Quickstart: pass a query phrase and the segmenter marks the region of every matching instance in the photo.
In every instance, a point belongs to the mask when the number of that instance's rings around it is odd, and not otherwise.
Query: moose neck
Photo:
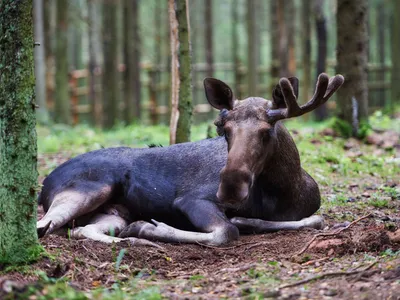
[[[296,183],[292,181],[301,176],[301,167],[299,154],[293,139],[288,131],[280,121],[275,126],[276,141],[273,153],[270,156],[266,162],[263,170],[257,178],[259,183],[277,188]]]

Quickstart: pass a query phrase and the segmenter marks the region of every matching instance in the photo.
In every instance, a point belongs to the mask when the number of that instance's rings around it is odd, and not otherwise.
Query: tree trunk
[[[320,73],[326,72],[327,44],[327,35],[325,15],[323,10],[324,0],[315,0],[315,19],[317,39],[318,46],[317,53],[317,68],[316,72],[317,77]],[[327,118],[328,114],[326,104],[319,106],[315,111],[315,116],[317,121],[321,121]]]
[[[68,68],[68,54],[67,50],[68,48],[68,1],[57,1],[57,10],[56,31],[57,35],[56,40],[56,46],[55,55],[56,59],[55,66],[55,97],[54,101],[55,105],[54,116],[55,123],[71,124],[71,109],[69,95]]]
[[[391,100],[389,106],[391,112],[394,113],[395,104],[400,104],[400,54],[399,56],[400,50],[400,21],[396,13],[400,11],[400,1],[396,0],[392,0],[393,4],[393,12],[397,12],[393,15],[391,41],[392,41],[391,46],[392,73],[391,78]]]
[[[248,68],[247,72],[248,82],[248,96],[256,96],[257,94],[258,73],[257,72],[257,47],[260,47],[257,43],[257,39],[256,6],[255,0],[247,0],[247,19],[248,47]]]
[[[171,73],[172,71],[172,86],[171,99],[172,105],[170,131],[170,144],[186,142],[190,140],[190,132],[192,109],[191,71],[190,54],[190,44],[187,0],[169,0],[169,11],[171,31],[171,42],[172,64]]]
[[[311,79],[311,27],[310,23],[311,5],[312,1],[304,1],[302,4],[302,27],[303,29],[302,44],[303,47],[302,52],[303,76],[302,81],[303,81],[302,86],[302,100],[304,103],[310,99],[311,99],[310,95]]]
[[[285,0],[286,2],[286,10],[287,32],[288,32],[287,36],[288,42],[287,40],[288,46],[288,76],[295,76],[296,74],[296,57],[295,48],[296,26],[296,12],[295,7],[294,0]],[[308,0],[307,1],[304,2],[308,2]],[[305,5],[307,4],[302,4]]]
[[[141,47],[140,49],[141,44],[139,24],[139,0],[134,0],[132,4],[132,10],[131,10],[133,22],[133,36],[134,44],[132,56],[133,78],[134,79],[133,83],[134,91],[134,119],[138,121],[141,117],[141,96],[142,90],[140,76],[141,72],[140,61],[140,53]]]
[[[209,77],[213,77],[214,71],[213,61],[214,57],[213,44],[213,7],[212,9],[213,1],[211,0],[205,0],[204,5],[204,15],[205,37],[206,59],[207,69],[206,76]]]
[[[55,33],[55,28],[56,2],[49,0],[44,0],[44,30],[45,40],[44,44],[45,48],[46,62],[45,74],[46,78],[46,105],[54,110],[54,101],[55,79],[55,61],[54,52],[55,48],[54,45]]]
[[[34,75],[33,40],[32,0],[27,1],[1,0],[0,6],[0,135],[0,264],[10,264],[25,263],[38,258],[42,249],[38,243],[36,228],[37,214],[36,196],[38,187],[37,180],[37,146],[35,126],[35,95],[34,90],[35,80]]]
[[[279,44],[279,58],[280,62],[279,73],[279,77],[288,77],[288,39],[287,26],[285,20],[285,8],[287,0],[278,0],[277,3],[277,8],[278,28],[279,32],[278,35],[278,39],[274,42]]]
[[[271,19],[270,28],[270,37],[271,59],[271,68],[270,75],[271,73],[270,91],[271,95],[273,89],[278,82],[279,78],[280,66],[280,47],[279,43],[280,39],[280,35],[278,15],[278,6],[279,0],[270,0],[270,21]]]
[[[382,68],[378,73],[378,77],[377,78],[382,84],[385,80],[385,72],[384,68],[385,62],[385,29],[387,24],[385,14],[385,8],[384,4],[380,2],[377,6],[377,18],[378,32],[377,45],[379,62]],[[378,102],[381,107],[384,107],[386,103],[385,91],[384,87],[378,90]]]
[[[140,105],[140,76],[138,58],[139,50],[138,28],[137,0],[124,0],[124,26],[125,30],[124,43],[124,53],[125,71],[124,76],[125,92],[124,103],[125,101],[124,119],[127,125],[131,123],[138,117],[138,112],[140,112],[140,107],[138,107],[138,102]]]
[[[379,3],[377,9],[378,38],[377,39],[378,44],[377,45],[378,51],[379,63],[383,69],[378,72],[378,81],[383,82],[385,81],[385,68],[384,70],[385,62],[385,31],[387,23],[384,21],[386,20],[385,13],[385,7],[383,3]],[[380,107],[384,107],[386,103],[385,100],[385,90],[386,89],[382,88],[378,90],[378,99]]]
[[[98,73],[99,65],[98,55],[97,54],[95,45],[97,41],[99,26],[97,8],[96,0],[87,0],[88,12],[88,23],[89,31],[88,29],[89,43],[89,93],[90,113],[91,123],[96,126],[100,127],[102,123],[101,105],[99,95],[96,91],[97,76],[95,75]]]
[[[116,123],[118,118],[119,94],[120,90],[118,85],[119,81],[118,62],[118,45],[117,41],[118,37],[117,14],[118,13],[117,4],[120,1],[103,0],[103,11],[104,17],[103,24],[104,24],[103,35],[104,69],[102,78],[103,80],[103,126],[106,130],[112,128]]]
[[[48,123],[49,119],[46,103],[46,72],[45,49],[44,29],[43,20],[43,0],[34,0],[34,24],[35,42],[41,44],[36,46],[34,51],[35,63],[35,71],[36,83],[35,87],[36,95],[36,102],[39,107],[36,112],[38,122],[44,124]]]
[[[343,75],[345,79],[344,83],[337,93],[338,105],[338,117],[345,122],[349,128],[353,128],[352,134],[357,137],[362,131],[362,126],[366,125],[368,116],[368,96],[367,73],[367,59],[368,37],[367,32],[368,0],[338,0],[337,21],[337,39],[338,43],[337,52],[337,72]]]
[[[233,3],[231,7],[232,11],[232,22],[231,20],[232,28],[232,60],[234,63],[234,84],[236,92],[236,97],[240,100],[242,96],[241,89],[241,87],[240,60],[239,53],[239,31],[238,33],[239,28],[238,27],[239,23],[238,4],[239,6],[238,0],[233,0]]]

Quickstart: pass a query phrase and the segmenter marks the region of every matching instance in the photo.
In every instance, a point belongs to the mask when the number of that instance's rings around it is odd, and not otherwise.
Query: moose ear
[[[279,84],[277,84],[273,90],[272,94],[272,98],[274,103],[274,107],[277,108],[285,108],[286,106],[282,92]],[[289,77],[288,79],[293,89],[294,94],[296,98],[297,99],[298,99],[298,95],[299,91],[298,92],[299,86],[299,81],[297,77]]]
[[[223,82],[217,79],[213,78],[204,78],[204,85],[206,97],[211,106],[219,110],[225,109],[232,110],[234,101],[233,93],[229,86]]]

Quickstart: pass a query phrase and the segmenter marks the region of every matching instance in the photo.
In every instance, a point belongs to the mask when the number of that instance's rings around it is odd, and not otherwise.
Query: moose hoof
[[[38,238],[43,238],[41,237],[45,236],[49,229],[52,222],[52,221],[47,222],[49,223],[43,223],[42,221],[38,221],[40,222],[37,222],[37,230]]]
[[[304,227],[307,227],[316,229],[320,230],[324,228],[325,224],[324,219],[322,216],[316,215],[314,215],[308,218],[304,219],[305,223]]]
[[[148,222],[144,221],[136,221],[130,224],[121,231],[119,235],[120,238],[135,237],[140,237],[143,232],[149,230],[153,230],[156,226]]]
[[[135,246],[143,246],[154,247],[160,249],[164,249],[163,247],[150,241],[145,239],[142,239],[131,237],[127,238],[122,239],[125,240],[129,241],[130,245]]]

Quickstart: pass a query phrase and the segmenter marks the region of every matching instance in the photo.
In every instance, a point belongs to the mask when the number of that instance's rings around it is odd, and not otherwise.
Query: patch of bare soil
[[[116,282],[122,282],[137,278],[137,286],[157,285],[167,298],[195,297],[210,298],[218,298],[222,297],[239,298],[255,294],[283,299],[296,299],[300,297],[314,298],[333,297],[337,299],[400,299],[400,258],[387,259],[379,254],[391,248],[390,253],[400,250],[400,244],[390,239],[391,234],[376,220],[373,214],[351,225],[347,224],[334,224],[328,220],[328,229],[322,233],[312,229],[243,236],[237,241],[225,247],[218,248],[199,245],[176,245],[159,243],[164,249],[141,247],[131,247],[126,243],[115,245],[108,245],[87,240],[78,241],[56,236],[47,236],[41,240],[43,246],[53,258],[46,258],[32,265],[34,270],[42,270],[50,277],[68,279],[72,286],[80,290],[90,290],[99,286],[110,287]],[[12,272],[0,276],[0,290],[3,294],[13,288],[23,290],[27,283],[36,283],[38,276],[33,272]],[[121,249],[126,249],[118,270],[116,269],[118,257]],[[302,280],[311,278],[315,280],[296,285]],[[333,233],[340,230],[338,234],[323,236],[326,232]],[[303,253],[302,249],[314,240]]]

